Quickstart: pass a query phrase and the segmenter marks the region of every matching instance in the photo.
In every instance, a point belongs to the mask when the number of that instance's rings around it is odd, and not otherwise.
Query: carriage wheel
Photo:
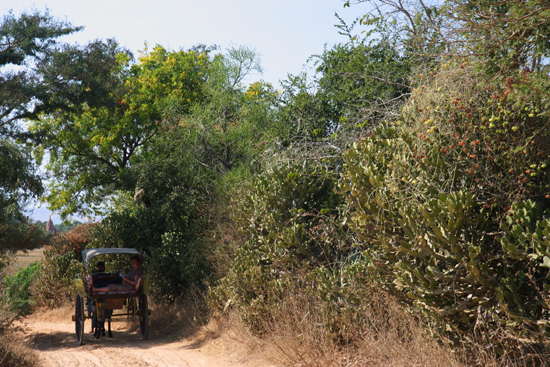
[[[147,296],[143,293],[139,298],[139,311],[140,331],[143,338],[143,339],[147,339],[148,337],[148,311]]]
[[[84,322],[85,318],[84,311],[84,304],[83,300],[81,296],[77,295],[75,305],[75,324],[76,338],[78,345],[83,345]]]

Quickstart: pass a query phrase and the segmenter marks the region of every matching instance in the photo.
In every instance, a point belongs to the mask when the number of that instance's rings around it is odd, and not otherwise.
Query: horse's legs
[[[90,318],[92,317],[91,302],[90,300],[87,300],[86,305],[87,310],[88,314],[89,319]],[[92,330],[90,331],[92,332],[94,331],[94,327],[93,320],[92,318],[91,326]]]
[[[92,318],[91,319],[91,332],[94,333],[94,332],[97,327],[97,312],[95,304],[92,300],[88,300],[87,303],[88,317]]]
[[[111,338],[113,337],[113,335],[111,331],[111,318],[113,311],[111,310],[108,311],[108,316],[107,320],[108,324],[108,337]]]
[[[98,340],[102,334],[105,335],[104,319],[98,319],[97,322],[95,331],[94,335]]]
[[[94,335],[98,340],[101,336],[105,336],[105,326],[106,312],[104,309],[100,309],[97,316],[96,329]]]

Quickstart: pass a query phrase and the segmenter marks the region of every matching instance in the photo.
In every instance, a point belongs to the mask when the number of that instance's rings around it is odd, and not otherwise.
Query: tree
[[[38,96],[47,82],[37,74],[31,67],[42,62],[56,52],[56,45],[55,40],[59,37],[82,29],[57,20],[48,13],[42,14],[38,12],[30,13],[24,13],[17,19],[11,11],[4,16],[0,25],[0,67],[12,66],[4,69],[0,76],[0,133],[6,134],[10,129],[14,129],[13,122],[17,120],[35,115],[44,107],[43,100]]]
[[[484,66],[493,72],[528,67],[532,72],[548,65],[548,54],[550,49],[547,42],[550,30],[548,3],[543,0],[513,0],[509,1],[473,0],[420,0],[416,1],[390,0],[358,0],[353,3],[368,2],[374,6],[375,11],[367,14],[360,20],[364,24],[394,24],[393,31],[395,37],[402,46],[403,51],[410,52],[424,58],[440,59],[445,56],[492,60],[492,64],[488,63]],[[347,1],[345,6],[349,6],[353,1]]]
[[[399,53],[387,39],[356,41],[352,39],[346,43],[338,44],[318,57],[316,71],[318,76],[316,82],[316,95],[321,105],[325,106],[319,120],[325,119],[325,132],[342,132],[346,130],[357,131],[358,126],[374,126],[382,120],[394,115],[396,109],[410,93],[410,89],[408,77],[411,69],[411,60]]]
[[[35,116],[42,111],[52,108],[47,98],[53,92],[49,86],[57,83],[56,78],[48,79],[37,71],[37,66],[45,64],[57,51],[56,39],[81,29],[57,20],[48,13],[24,13],[17,18],[10,12],[4,16],[0,25],[0,111],[0,251],[3,260],[7,251],[36,247],[43,243],[44,236],[37,226],[33,226],[20,212],[29,200],[38,198],[43,192],[41,178],[33,161],[30,148],[19,140],[22,136],[23,131],[17,121]]]
[[[245,47],[235,47],[229,49],[225,55],[220,55],[214,59],[210,69],[208,82],[204,86],[205,95],[203,99],[198,101],[191,106],[189,114],[183,115],[180,124],[179,131],[186,136],[193,148],[193,153],[197,162],[210,170],[224,173],[233,169],[236,165],[249,163],[255,158],[257,150],[255,145],[261,141],[269,128],[270,120],[270,109],[275,101],[275,93],[271,85],[261,82],[255,83],[246,89],[241,82],[253,71],[261,72],[260,60],[256,52]]]
[[[1,139],[0,144],[0,270],[7,262],[9,253],[39,247],[46,242],[47,236],[40,227],[31,223],[21,212],[21,208],[31,200],[41,195],[43,188],[40,176],[36,171],[36,167],[32,162],[30,151],[27,147],[15,144],[11,139]]]
[[[389,39],[383,35],[378,39],[359,39],[351,33],[353,29],[342,22],[339,27],[348,40],[324,51],[321,55],[315,55],[310,58],[315,64],[315,73],[311,79],[306,73],[296,76],[290,76],[283,84],[283,90],[279,97],[280,104],[276,113],[277,135],[280,144],[271,148],[282,153],[285,159],[310,159],[331,161],[331,167],[341,166],[341,154],[355,139],[367,134],[371,129],[382,121],[398,114],[399,109],[410,94],[409,80],[413,59],[400,53]]]
[[[125,185],[124,176],[135,155],[148,151],[151,140],[159,131],[161,122],[167,118],[167,104],[176,111],[186,111],[191,103],[202,97],[201,87],[206,77],[206,70],[209,63],[208,49],[170,52],[159,46],[150,53],[146,53],[133,65],[131,56],[110,42],[106,45],[117,62],[111,64],[100,80],[108,79],[110,89],[105,91],[102,99],[93,104],[87,103],[77,105],[72,109],[44,114],[30,129],[41,138],[39,148],[49,154],[47,168],[54,174],[47,199],[52,209],[61,210],[62,215],[77,212],[84,213],[104,209],[105,199],[116,194],[117,190],[134,189]]]
[[[257,56],[247,48],[230,49],[227,55],[218,55],[214,57],[205,74],[205,83],[201,85],[202,97],[191,104],[188,108],[178,103],[178,98],[166,98],[163,111],[164,120],[159,123],[160,130],[151,142],[149,149],[135,158],[125,177],[129,187],[135,187],[133,206],[112,214],[103,222],[105,243],[125,244],[142,249],[149,257],[150,273],[161,297],[166,300],[173,300],[183,295],[191,288],[204,286],[204,281],[211,272],[211,264],[208,259],[212,251],[211,231],[217,224],[212,222],[217,205],[227,199],[236,181],[230,177],[248,177],[252,168],[251,162],[258,156],[258,145],[267,133],[274,92],[271,86],[258,82],[245,89],[242,82],[252,68],[258,69]]]

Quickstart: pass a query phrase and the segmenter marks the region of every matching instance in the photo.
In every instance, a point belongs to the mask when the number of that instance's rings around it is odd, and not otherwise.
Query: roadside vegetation
[[[6,65],[37,56],[32,71],[1,75],[25,95],[19,97],[3,82],[0,91],[8,96],[0,114],[0,158],[17,157],[0,183],[0,245],[5,265],[10,251],[47,245],[44,260],[4,280],[3,305],[20,315],[37,306],[60,307],[73,303],[72,279],[83,272],[80,251],[92,247],[132,247],[144,252],[155,302],[188,321],[177,308],[191,305],[194,329],[211,320],[243,327],[252,338],[277,348],[280,365],[465,366],[544,366],[550,359],[549,341],[550,197],[550,152],[548,46],[550,12],[541,1],[423,1],[368,0],[342,3],[345,7],[370,3],[374,10],[350,25],[337,19],[342,42],[311,58],[309,73],[288,76],[279,91],[266,82],[243,83],[248,74],[262,71],[256,51],[242,46],[224,50],[204,45],[173,51],[158,45],[136,58],[113,40],[96,41],[82,47],[41,42],[78,29],[45,15],[33,15],[51,33],[30,35],[37,41],[28,45],[15,25],[28,20],[5,16],[2,27],[21,47],[19,51],[1,50]],[[101,215],[101,222],[79,226],[50,238],[19,214],[27,199],[39,197],[62,214]],[[35,162],[45,164],[52,178],[44,189]],[[51,79],[50,91],[32,82]],[[31,121],[29,131],[20,129],[19,120]]]

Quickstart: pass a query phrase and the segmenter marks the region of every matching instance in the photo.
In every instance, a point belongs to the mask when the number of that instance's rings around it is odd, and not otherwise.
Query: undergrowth
[[[0,335],[0,367],[33,367],[38,365],[37,355],[27,347],[18,342],[14,341],[13,338],[7,335]]]
[[[149,306],[152,311],[149,321],[150,336],[171,336],[176,339],[185,338],[189,338],[195,336],[203,326],[207,324],[209,320],[209,311],[204,301],[204,297],[199,290],[191,291],[189,294],[176,302],[168,303],[153,299]]]
[[[223,334],[231,334],[234,339],[251,353],[258,354],[279,366],[319,367],[330,366],[349,367],[356,366],[427,367],[454,366],[458,367],[477,366],[499,367],[510,366],[548,366],[550,359],[548,354],[541,350],[529,349],[529,342],[522,347],[519,341],[516,350],[496,354],[491,341],[486,335],[494,332],[496,337],[507,337],[505,328],[498,330],[482,330],[483,326],[475,333],[464,333],[460,342],[434,338],[438,331],[429,327],[423,317],[398,302],[393,296],[366,283],[356,288],[356,295],[361,295],[365,302],[360,306],[344,307],[325,302],[301,287],[293,286],[289,283],[284,293],[270,294],[264,306],[272,311],[269,317],[255,318],[255,328],[251,330],[248,316],[242,316],[243,310],[236,307],[221,309],[214,314],[213,320],[223,327],[211,339]],[[331,329],[329,322],[340,327]]]
[[[24,268],[19,270],[14,276],[6,276],[4,279],[6,289],[1,300],[6,304],[7,309],[12,313],[19,315],[27,315],[31,310],[34,302],[31,298],[31,293],[30,289],[32,283],[40,269],[41,263],[39,262],[35,262]]]
[[[30,349],[18,339],[13,337],[14,330],[13,323],[15,319],[15,315],[11,309],[9,304],[2,303],[0,306],[0,367],[34,367],[38,365],[38,361],[36,353]],[[4,289],[1,290],[4,294]]]

